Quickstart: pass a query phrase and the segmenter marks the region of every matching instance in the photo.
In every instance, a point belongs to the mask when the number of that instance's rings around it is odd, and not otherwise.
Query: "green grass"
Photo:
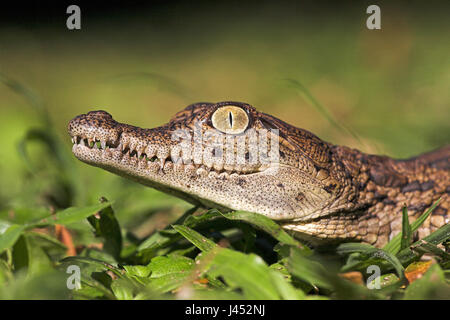
[[[173,224],[145,239],[132,238],[118,223],[110,202],[103,200],[101,204],[82,208],[70,208],[36,221],[17,224],[2,222],[0,241],[0,280],[2,284],[0,295],[2,299],[25,298],[123,299],[349,299],[449,299],[450,287],[445,275],[448,274],[449,255],[436,246],[450,239],[450,225],[445,226],[416,243],[410,243],[400,251],[394,250],[378,249],[366,244],[348,243],[338,246],[335,252],[325,255],[310,249],[292,237],[271,220],[263,216],[246,212],[232,212],[224,215],[215,209],[194,217],[194,210],[190,210]],[[83,223],[83,231],[95,234],[94,243],[103,243],[102,249],[87,246],[75,256],[65,257],[65,246],[52,237],[34,232],[34,228],[60,224],[70,228],[76,222]],[[422,277],[409,285],[404,274],[405,268],[414,265],[424,254],[433,255],[437,262]],[[371,290],[366,287],[368,265],[378,265],[382,271],[380,288]],[[66,288],[67,269],[74,264],[81,269],[81,287],[71,291]],[[345,271],[360,271],[364,279],[363,283],[353,283],[338,275]],[[42,283],[50,275],[57,279],[47,291],[39,290]],[[414,227],[403,227],[409,239]],[[389,245],[393,249],[400,238],[394,238]]]
[[[450,240],[450,226],[446,225],[420,241],[412,243],[412,234],[436,207],[438,201],[410,225],[406,208],[403,212],[402,233],[395,237],[382,249],[359,243],[347,243],[324,250],[311,249],[293,237],[273,221],[261,215],[240,211],[223,214],[217,210],[202,211],[195,207],[179,214],[187,205],[132,183],[120,179],[115,193],[97,199],[98,204],[73,207],[75,194],[85,200],[96,184],[85,185],[77,171],[77,164],[70,155],[70,149],[63,144],[50,125],[50,131],[32,127],[19,145],[18,150],[31,177],[26,195],[33,198],[34,182],[42,189],[42,177],[49,181],[45,185],[51,194],[45,198],[50,207],[17,206],[0,211],[0,299],[7,299],[222,299],[446,299],[450,297],[449,275],[450,271],[449,255],[438,246]],[[405,270],[414,269],[423,255],[433,256],[436,261],[421,278],[409,284],[405,276]],[[77,249],[76,256],[67,256],[67,247],[54,236],[55,225],[64,226],[70,231]],[[44,166],[28,154],[28,145],[31,141],[46,150],[41,162],[53,161],[52,166]],[[74,265],[79,267],[81,279],[80,289],[69,289],[66,284],[71,274],[66,272]],[[381,272],[380,288],[368,289],[371,265],[378,266]],[[352,271],[360,273],[359,281],[351,282],[341,275]],[[162,220],[159,211],[169,216],[160,230],[153,226]],[[144,231],[137,231],[144,220],[150,221]]]
[[[408,157],[447,144],[450,138],[449,78],[450,66],[449,43],[442,40],[442,31],[448,29],[447,9],[433,9],[441,18],[423,14],[421,7],[411,2],[407,8],[383,5],[383,30],[371,33],[364,26],[364,8],[333,11],[331,16],[318,10],[313,14],[305,7],[272,10],[271,6],[240,8],[231,14],[179,9],[184,19],[177,19],[169,13],[151,12],[139,17],[112,16],[105,24],[91,22],[85,32],[68,34],[59,28],[0,30],[0,38],[9,44],[2,47],[0,85],[0,249],[0,299],[174,299],[178,298],[227,299],[418,299],[449,298],[450,264],[448,254],[438,245],[449,242],[449,230],[447,225],[421,241],[411,244],[411,235],[423,219],[410,223],[404,211],[403,232],[382,249],[352,243],[324,249],[310,249],[272,221],[248,212],[221,213],[216,210],[203,212],[178,199],[86,165],[74,159],[66,130],[67,122],[75,115],[96,109],[108,110],[117,120],[145,127],[161,125],[184,106],[197,101],[239,100],[253,104],[261,110],[313,132],[326,141],[397,157]],[[436,262],[420,279],[408,285],[404,273],[421,265],[416,263],[425,254],[433,257]],[[64,225],[70,233],[77,250],[77,256],[67,257],[67,247],[54,236],[55,224]],[[81,290],[68,290],[66,285],[69,265],[80,265],[82,285]],[[365,284],[371,275],[367,268],[377,264],[382,271],[381,289],[369,290]],[[350,282],[341,275],[352,271],[361,272],[362,282]]]

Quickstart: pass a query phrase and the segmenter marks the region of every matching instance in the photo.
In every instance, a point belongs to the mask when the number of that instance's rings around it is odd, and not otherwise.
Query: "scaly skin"
[[[381,247],[401,230],[402,206],[406,204],[411,222],[441,197],[440,203],[416,234],[421,238],[449,222],[450,164],[450,145],[429,153],[407,160],[395,160],[388,157],[365,154],[357,150],[331,144],[323,141],[308,131],[294,127],[272,116],[259,112],[248,104],[236,102],[198,103],[189,106],[175,115],[168,124],[152,129],[144,129],[117,122],[105,111],[96,111],[77,116],[70,121],[68,129],[74,143],[73,154],[82,161],[182,198],[194,204],[226,210],[244,210],[258,213],[278,221],[284,228],[295,231],[300,238],[316,243],[344,241],[361,241]],[[248,122],[242,121],[246,133],[250,129],[279,129],[279,150],[269,147],[279,155],[279,165],[258,160],[240,165],[228,160],[225,155],[211,153],[205,141],[190,154],[182,153],[182,161],[174,163],[172,157],[181,143],[171,136],[181,128],[193,135],[196,127],[204,134],[209,130],[214,130],[215,123],[211,119],[215,111],[228,106],[235,106],[245,111]],[[247,138],[245,142],[245,159],[250,160],[253,146]],[[237,144],[233,144],[232,153],[237,156]],[[274,135],[269,134],[267,144],[275,139]],[[223,161],[218,163],[211,160],[218,157]],[[99,141],[100,148],[95,144],[91,147],[93,141]]]

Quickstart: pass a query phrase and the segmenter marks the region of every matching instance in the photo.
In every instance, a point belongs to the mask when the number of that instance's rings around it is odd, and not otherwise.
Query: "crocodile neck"
[[[337,202],[347,203],[347,207],[328,216],[297,224],[285,223],[284,228],[301,232],[302,237],[315,243],[319,234],[322,242],[333,242],[345,240],[354,240],[367,242],[379,247],[384,245],[401,230],[402,217],[401,213],[404,206],[408,208],[408,215],[411,222],[418,218],[427,208],[440,199],[440,203],[418,231],[415,236],[421,238],[427,235],[432,231],[449,222],[448,212],[449,208],[448,195],[450,188],[448,184],[450,177],[450,146],[445,147],[410,159],[393,159],[387,156],[371,155],[343,146],[333,145],[332,149],[333,157],[333,172],[338,176],[338,181],[344,181],[344,186]]]

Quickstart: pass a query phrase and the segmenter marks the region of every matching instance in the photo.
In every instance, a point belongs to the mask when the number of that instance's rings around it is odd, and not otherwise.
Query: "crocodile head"
[[[385,156],[367,155],[357,150],[326,143],[308,131],[294,127],[270,115],[259,112],[248,104],[236,102],[194,103],[178,113],[167,124],[153,129],[144,129],[117,122],[106,111],[94,111],[76,117],[70,121],[68,129],[73,142],[73,153],[80,160],[205,207],[226,210],[244,210],[258,213],[279,221],[283,228],[295,231],[299,237],[312,242],[359,240],[381,247],[393,236],[402,230],[402,206],[407,205],[412,218],[416,218],[437,199],[442,198],[441,204],[434,211],[430,223],[419,230],[423,236],[447,223],[449,208],[448,193],[450,146],[406,160],[396,160]]]
[[[244,210],[259,213],[276,220],[310,220],[328,214],[339,209],[340,203],[336,200],[342,189],[337,177],[333,177],[330,146],[309,132],[290,125],[272,116],[259,112],[248,104],[236,102],[200,103],[191,105],[179,112],[165,125],[151,129],[145,129],[117,122],[106,111],[93,111],[76,117],[69,122],[68,130],[74,144],[72,151],[79,160],[137,181],[143,184],[177,196],[195,204],[225,210]]]

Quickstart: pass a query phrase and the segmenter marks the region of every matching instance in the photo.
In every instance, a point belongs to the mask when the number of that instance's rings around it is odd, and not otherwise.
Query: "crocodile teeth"
[[[106,151],[106,141],[101,141],[101,145],[102,149],[105,149]]]
[[[219,178],[222,179],[228,179],[229,177],[228,173],[227,172],[223,172],[219,174]]]
[[[110,158],[112,155],[112,153],[110,149],[105,149],[104,152],[106,156],[106,157]]]
[[[165,166],[166,159],[162,158],[160,160],[160,168],[164,168],[164,164]]]
[[[165,147],[162,147],[161,149],[160,147],[156,153],[156,156],[161,159],[167,159],[170,155],[169,149]]]
[[[195,171],[195,166],[191,164],[187,164],[189,165],[184,166],[185,173],[189,174],[193,174]]]
[[[208,175],[208,177],[213,179],[217,178],[218,174],[218,173],[214,171],[210,171]]]
[[[85,143],[84,139],[81,139],[79,144],[82,146],[85,146]]]
[[[174,166],[172,162],[170,161],[169,161],[165,163],[164,167],[164,171],[166,172],[172,170]]]
[[[148,158],[152,158],[156,153],[156,149],[151,145],[150,145],[145,148],[145,152]]]
[[[129,146],[128,144],[130,150],[130,154],[131,152],[136,150],[136,143],[130,142]]]
[[[206,176],[208,173],[206,169],[205,171],[205,169],[201,167],[197,169],[196,174],[200,176]]]
[[[135,157],[130,157],[129,162],[132,164],[130,165],[136,166],[138,163],[139,162],[137,158]]]

